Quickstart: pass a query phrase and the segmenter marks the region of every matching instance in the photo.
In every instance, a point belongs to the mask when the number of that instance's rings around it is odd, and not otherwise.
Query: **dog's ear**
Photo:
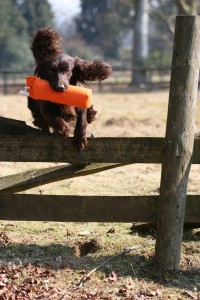
[[[83,83],[89,82],[92,81],[101,81],[107,78],[111,74],[112,70],[111,66],[101,60],[97,60],[93,61],[94,62],[84,60],[77,58],[75,58],[75,60],[73,72],[73,76],[79,81]]]
[[[63,53],[62,49],[61,48],[61,39],[58,33],[51,28],[41,28],[34,35],[31,47],[32,52],[36,62],[36,64],[40,64],[47,57],[53,57],[57,54],[59,54]]]

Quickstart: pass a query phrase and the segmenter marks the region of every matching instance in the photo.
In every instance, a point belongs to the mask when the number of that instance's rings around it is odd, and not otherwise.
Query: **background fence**
[[[119,91],[125,89],[130,85],[132,78],[132,73],[139,70],[141,73],[145,74],[146,80],[145,86],[141,86],[149,89],[152,88],[169,88],[170,77],[171,69],[169,68],[136,68],[132,69],[127,67],[120,67],[114,66],[112,74],[105,82],[94,83],[90,84],[94,90],[99,92],[110,91],[114,89]],[[0,70],[0,94],[14,94],[16,93],[25,86],[25,76],[33,74],[33,70],[28,70],[20,71],[18,70],[14,71],[4,70]]]

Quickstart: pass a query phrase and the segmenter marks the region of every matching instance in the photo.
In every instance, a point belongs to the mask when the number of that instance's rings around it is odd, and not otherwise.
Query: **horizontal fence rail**
[[[6,118],[0,116],[0,161],[33,162],[62,162],[80,165],[83,164],[83,165],[93,163],[120,163],[124,164],[135,163],[162,163],[162,160],[165,149],[165,139],[163,138],[150,137],[122,138],[115,138],[111,137],[103,138],[88,138],[88,144],[84,151],[77,151],[73,143],[73,138],[63,138],[50,133],[46,134],[40,130],[27,126],[25,122]],[[200,164],[200,139],[197,134],[194,143],[194,147],[192,163],[195,164]]]
[[[77,150],[73,144],[73,138],[69,138],[63,139],[62,137],[48,136],[22,136],[18,135],[14,136],[5,135],[0,137],[0,161],[33,162],[65,162],[73,164],[87,164],[92,162],[97,163],[161,163],[162,157],[162,153],[164,149],[164,138],[88,138],[88,144],[85,150],[81,152]]]
[[[0,201],[0,219],[3,220],[46,221],[75,222],[143,222],[156,223],[157,217],[157,206],[159,196],[69,196],[43,195],[9,194],[1,194]],[[185,218],[185,223],[199,224],[200,222],[199,216],[200,206],[200,196],[195,196],[189,195],[187,198]]]
[[[164,138],[157,138],[153,137],[145,138],[88,138],[88,145],[85,150],[81,152],[76,149],[73,144],[73,138],[69,138],[63,139],[62,137],[50,136],[26,136],[18,135],[14,136],[10,135],[2,135],[0,138],[0,161],[33,162],[65,162],[73,164],[105,163],[161,163],[165,147],[164,142]],[[200,139],[196,138],[195,140],[192,164],[200,164]]]

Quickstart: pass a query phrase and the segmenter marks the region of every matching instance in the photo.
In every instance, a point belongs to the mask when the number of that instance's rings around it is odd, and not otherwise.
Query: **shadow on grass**
[[[91,254],[83,256],[77,256],[77,249],[70,246],[59,244],[52,244],[45,246],[34,244],[23,245],[25,244],[11,243],[5,246],[1,246],[0,250],[0,260],[3,265],[22,265],[32,264],[33,266],[42,267],[52,271],[61,270],[65,271],[70,269],[73,272],[80,272],[82,269],[88,272],[95,268],[103,262],[112,256],[108,256],[98,255],[98,250],[95,255]],[[141,250],[142,254],[134,254],[134,252],[114,258],[113,260],[98,270],[104,277],[107,277],[114,269],[120,278],[129,276],[133,279],[142,280],[163,285],[164,287],[185,289],[192,291],[197,287],[200,280],[200,268],[195,266],[194,267],[188,266],[187,270],[171,271],[164,271],[158,267],[152,253],[146,256],[145,250]]]
[[[156,226],[152,226],[152,227],[147,224],[148,226],[145,227],[145,226],[140,229],[131,230],[129,233],[130,235],[134,235],[136,234],[141,237],[146,238],[151,238],[156,239],[156,233],[157,235]],[[183,234],[183,242],[190,242],[194,241],[197,242],[199,241],[200,243],[200,230],[198,234],[195,233],[195,228],[194,230],[189,228],[185,228]]]

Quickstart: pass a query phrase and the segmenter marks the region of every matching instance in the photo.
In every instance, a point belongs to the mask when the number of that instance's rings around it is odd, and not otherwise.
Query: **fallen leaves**
[[[113,282],[117,281],[118,277],[118,275],[114,272],[116,271],[112,271],[109,275],[107,279],[108,282]]]
[[[98,299],[97,296],[98,298],[98,293],[96,291],[90,292],[89,292],[85,290],[84,289],[82,295],[84,300],[97,299]]]
[[[64,300],[65,294],[61,289],[50,284],[50,278],[54,277],[53,272],[43,268],[38,267],[28,264],[29,265],[17,267],[17,266],[0,267],[0,300],[43,300],[47,299],[50,300]]]
[[[3,246],[5,246],[9,244],[10,243],[10,239],[9,238],[6,234],[7,233],[1,232],[0,233],[0,247]]]

